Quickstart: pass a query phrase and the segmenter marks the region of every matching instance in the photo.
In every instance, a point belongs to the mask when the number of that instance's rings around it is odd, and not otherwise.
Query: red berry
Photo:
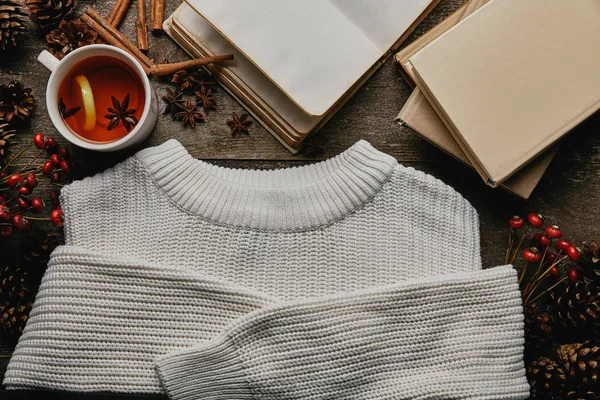
[[[55,153],[56,154],[52,154],[49,159],[55,167],[57,167],[59,166],[62,159],[59,155]]]
[[[33,212],[37,214],[42,212],[44,208],[44,203],[40,198],[36,197],[35,197],[31,200],[31,204],[32,212]]]
[[[7,197],[4,194],[0,194],[0,203],[6,202],[5,201]]]
[[[556,239],[561,237],[562,235],[562,233],[558,226],[555,225],[547,227],[545,231],[547,235],[551,238]]]
[[[0,226],[0,236],[3,237],[10,237],[13,233],[13,227],[11,226]]]
[[[35,174],[31,173],[29,173],[26,177],[26,181],[27,185],[31,187],[31,188],[35,188],[38,184],[37,178]]]
[[[557,259],[557,255],[554,253],[548,252],[545,257],[545,262],[549,264],[552,264]]]
[[[516,215],[514,215],[509,221],[509,226],[514,229],[517,229],[524,225],[524,219]]]
[[[65,147],[59,147],[58,150],[58,154],[64,159],[68,159],[70,158],[70,154],[69,150]]]
[[[24,231],[25,231],[29,230],[30,226],[30,221],[26,219],[20,214],[15,214],[12,218],[13,225],[18,229]]]
[[[50,197],[51,201],[54,205],[58,205],[59,203],[59,192],[55,191],[51,191],[50,193]]]
[[[71,171],[71,167],[69,162],[66,160],[62,160],[60,163],[60,167],[65,174],[69,175]]]
[[[42,133],[36,133],[33,138],[33,140],[34,144],[37,148],[42,150],[47,148],[48,144],[48,143],[45,137]]]
[[[555,247],[557,251],[561,251],[566,252],[568,247],[571,245],[566,241],[561,239],[556,242]]]
[[[25,198],[21,196],[20,196],[18,197],[17,198],[17,203],[19,207],[19,208],[24,209],[29,208],[30,205],[28,200]]]
[[[551,268],[549,272],[549,275],[555,278],[557,278],[560,274],[560,273],[559,269],[555,266]]]
[[[8,186],[14,189],[18,189],[19,188],[24,184],[24,180],[22,176],[18,174],[13,174],[8,178],[7,182]]]
[[[11,215],[9,207],[4,204],[0,204],[0,220],[5,221],[7,221],[11,219]]]
[[[580,257],[580,250],[576,247],[571,245],[571,246],[568,247],[566,251],[567,255],[572,259],[570,260],[577,261]]]
[[[56,171],[51,174],[50,178],[52,182],[56,183],[60,182],[61,178],[61,173],[57,171]]]
[[[21,186],[18,190],[20,194],[25,195],[30,195],[33,189],[31,187],[27,186]]]
[[[523,255],[526,261],[531,262],[536,262],[540,260],[542,256],[536,247],[532,247],[531,248],[527,248],[523,250]]]
[[[51,161],[47,161],[43,164],[42,169],[42,173],[45,175],[50,175],[54,167],[54,165]]]
[[[572,267],[568,269],[567,273],[568,277],[571,282],[577,282],[579,279],[579,274],[576,268],[574,267]]]
[[[538,240],[541,246],[545,247],[549,245],[550,243],[550,239],[547,235],[541,234],[540,233]]]
[[[58,207],[51,212],[50,217],[51,220],[53,224],[57,227],[62,227],[64,222],[64,216],[60,207]]]
[[[539,214],[534,213],[530,213],[528,216],[528,221],[532,226],[537,228],[542,226],[543,220],[542,216]]]
[[[51,137],[47,137],[46,139],[47,143],[49,149],[53,149],[57,147],[57,143],[55,139]]]

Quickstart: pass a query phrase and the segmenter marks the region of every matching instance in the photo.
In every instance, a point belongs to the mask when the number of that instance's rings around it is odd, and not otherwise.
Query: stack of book
[[[581,0],[573,4],[559,0],[470,0],[459,10],[397,54],[395,60],[406,80],[414,86],[415,90],[398,115],[398,121],[464,163],[476,169],[486,183],[493,187],[501,186],[520,197],[528,199],[556,153],[559,140],[569,131],[600,108],[600,81],[597,74],[600,57],[600,3],[596,0]]]
[[[300,2],[271,0],[256,0],[249,2],[230,0],[186,0],[166,22],[164,28],[192,57],[207,57],[217,54],[234,53],[234,61],[225,65],[216,65],[208,67],[227,91],[233,96],[272,134],[291,151],[295,152],[306,137],[320,128],[348,99],[398,48],[401,43],[440,0],[355,0],[350,2],[341,0],[305,0]]]

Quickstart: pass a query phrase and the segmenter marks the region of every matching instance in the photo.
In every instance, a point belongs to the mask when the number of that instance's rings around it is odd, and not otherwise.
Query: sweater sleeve
[[[515,271],[510,265],[486,270],[449,275],[433,279],[409,281],[379,290],[357,292],[320,299],[281,303],[263,308],[238,319],[212,341],[156,359],[156,367],[163,387],[171,399],[352,399],[526,399],[529,394],[523,360],[524,340],[522,306]]]

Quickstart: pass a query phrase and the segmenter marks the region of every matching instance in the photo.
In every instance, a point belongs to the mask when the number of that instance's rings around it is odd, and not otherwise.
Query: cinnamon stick
[[[146,15],[145,0],[137,0],[138,8],[138,18],[136,22],[137,45],[140,50],[148,50],[148,35]]]
[[[135,58],[139,62],[141,66],[144,70],[146,74],[150,73],[149,67],[118,40],[114,36],[98,23],[87,14],[84,14],[80,19],[85,23],[92,29],[97,32],[102,39],[107,43],[114,46],[119,48],[127,52]]]
[[[179,71],[193,68],[197,68],[203,65],[213,63],[217,63],[233,59],[233,54],[229,54],[225,55],[221,55],[203,58],[186,61],[182,62],[165,64],[156,64],[150,67],[150,74],[154,76],[160,76],[173,74]]]
[[[131,0],[118,0],[109,17],[107,21],[112,27],[118,28],[124,17],[126,13],[130,6]],[[114,15],[112,14],[114,10]]]
[[[141,61],[142,65],[149,68],[156,65],[130,41],[115,28],[109,24],[107,20],[102,17],[98,12],[91,7],[89,7],[86,11],[85,15],[89,16],[96,23],[107,32],[107,34],[118,41],[121,45],[125,46],[127,51]],[[104,38],[98,30],[97,32]]]
[[[153,31],[162,31],[164,27],[162,27],[164,20],[164,0],[150,0],[151,8],[151,18],[150,29]]]
[[[107,19],[108,22],[112,24],[112,22],[114,19],[121,5],[122,1],[123,0],[117,0],[110,13]]]

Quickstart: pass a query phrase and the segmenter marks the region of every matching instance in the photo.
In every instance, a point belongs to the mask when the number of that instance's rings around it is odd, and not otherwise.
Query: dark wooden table
[[[600,200],[600,115],[595,115],[572,132],[565,140],[556,158],[529,201],[522,201],[501,190],[488,188],[477,174],[427,143],[411,131],[396,124],[394,118],[412,90],[401,77],[391,59],[368,81],[319,133],[326,140],[325,153],[313,158],[290,154],[255,121],[250,127],[250,136],[232,137],[225,122],[233,112],[243,113],[243,108],[221,88],[216,89],[217,110],[209,113],[206,121],[195,129],[183,128],[168,116],[159,117],[156,127],[143,146],[155,146],[170,138],[177,138],[195,157],[227,167],[260,169],[290,167],[335,156],[360,139],[366,139],[379,149],[392,155],[401,163],[429,173],[450,185],[465,196],[479,212],[481,224],[481,242],[484,265],[490,266],[502,263],[504,257],[508,218],[515,213],[525,213],[531,210],[542,213],[546,220],[559,224],[568,239],[575,243],[588,239],[600,239],[600,220],[597,214]],[[27,35],[18,52],[10,56],[0,55],[0,82],[17,79],[32,88],[37,101],[36,111],[28,134],[39,131],[55,136],[55,131],[45,109],[45,86],[50,73],[36,61],[36,57],[45,47],[44,37],[30,24]],[[109,154],[95,153],[70,146],[79,178],[94,174],[121,161],[132,154],[135,150]],[[171,62],[187,59],[185,53],[165,35],[151,35],[149,55],[159,60],[166,56]],[[407,44],[439,22],[464,3],[464,0],[442,0],[432,13],[408,39]],[[32,398],[47,399],[103,398],[106,396],[51,393],[8,393],[0,390],[0,398]],[[114,1],[87,1],[81,0],[76,13],[81,14],[89,4],[106,16]],[[131,8],[120,29],[131,39],[135,38],[135,7]],[[13,348],[3,343],[0,347],[0,377],[4,373]],[[159,96],[170,86],[167,81],[153,79],[153,86]],[[170,15],[182,0],[166,0],[166,15]]]

